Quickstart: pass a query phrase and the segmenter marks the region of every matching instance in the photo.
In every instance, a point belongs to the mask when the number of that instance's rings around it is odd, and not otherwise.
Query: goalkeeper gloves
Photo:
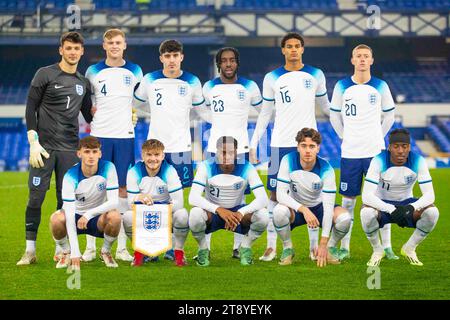
[[[412,220],[412,216],[415,210],[413,206],[411,205],[407,205],[405,206],[396,206],[396,208],[391,214],[392,221],[402,228],[408,226],[408,220]]]
[[[44,165],[43,160],[41,155],[43,155],[47,160],[49,157],[49,155],[45,149],[41,146],[39,142],[39,138],[37,132],[33,130],[29,130],[27,133],[28,140],[30,145],[30,151],[29,162],[31,166],[35,168],[39,168],[44,167]]]
[[[137,113],[135,108],[132,108],[132,121],[133,127],[136,127],[138,120],[138,118]]]

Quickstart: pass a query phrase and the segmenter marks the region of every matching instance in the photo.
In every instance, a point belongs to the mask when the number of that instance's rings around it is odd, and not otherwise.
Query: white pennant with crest
[[[149,256],[156,256],[172,248],[172,204],[156,204],[152,205],[136,204],[133,207],[133,226],[132,245],[134,250]]]

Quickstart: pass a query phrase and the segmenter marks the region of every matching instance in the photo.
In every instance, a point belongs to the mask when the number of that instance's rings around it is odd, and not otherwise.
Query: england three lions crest
[[[371,105],[375,105],[377,102],[377,95],[373,93],[369,94],[369,102]]]
[[[237,96],[239,101],[244,101],[246,96],[245,95],[245,90],[237,90]]]
[[[185,85],[179,85],[178,88],[178,94],[183,97],[187,95],[187,86]]]
[[[150,232],[153,232],[159,230],[161,226],[161,211],[144,211],[143,214],[143,223],[144,229]]]
[[[84,90],[84,89],[82,85],[80,85],[76,84],[76,93],[81,96],[82,94],[83,96]]]

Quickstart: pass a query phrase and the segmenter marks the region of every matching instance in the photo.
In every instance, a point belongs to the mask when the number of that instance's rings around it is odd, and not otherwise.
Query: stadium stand
[[[450,120],[444,120],[438,117],[432,117],[431,123],[427,128],[427,133],[428,135],[438,148],[441,152],[450,153]]]
[[[402,11],[409,10],[425,10],[448,9],[450,6],[450,1],[446,0],[388,0],[390,1],[382,0],[369,0],[365,1],[358,1],[359,3],[369,5],[375,5],[379,6],[382,10],[385,9]]]
[[[310,11],[319,10],[324,12],[329,11],[335,11],[339,9],[339,1],[333,0],[318,0],[314,1],[302,0],[235,0],[233,4],[229,5],[226,1],[220,10],[243,11],[262,11],[266,10],[277,11],[295,10]],[[382,10],[399,11],[445,10],[449,10],[450,4],[450,0],[391,0],[387,1],[383,0],[358,0],[357,5],[363,8],[372,5],[378,5]],[[74,3],[74,0],[0,0],[0,11],[7,12],[30,12],[35,10],[40,3],[41,7],[50,11],[62,11],[70,4]],[[182,1],[172,0],[152,0],[148,6],[148,10],[155,11],[195,11],[214,10],[214,5],[210,4],[206,1],[186,0]],[[92,0],[93,8],[97,10],[132,11],[140,9],[135,0]]]

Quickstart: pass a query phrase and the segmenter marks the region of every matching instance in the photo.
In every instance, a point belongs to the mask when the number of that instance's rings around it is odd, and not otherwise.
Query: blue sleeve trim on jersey
[[[206,185],[197,181],[193,181],[192,183],[194,184],[194,183],[202,186],[205,187]]]
[[[425,181],[421,181],[417,183],[422,184],[428,183],[433,181],[431,180],[427,180]]]
[[[367,181],[371,183],[379,185],[377,184],[379,183],[372,180],[366,178],[365,181]]]
[[[146,102],[146,100],[142,100],[142,99],[136,96],[136,94],[133,94],[134,98],[142,102]]]
[[[275,101],[275,99],[270,99],[263,97],[263,100],[273,102],[271,101]]]
[[[395,107],[392,107],[392,108],[385,110],[383,110],[383,112],[387,112],[391,111],[395,109]]]
[[[118,185],[117,187],[114,187],[106,188],[107,191],[111,190],[115,190],[119,189]]]
[[[330,110],[336,112],[341,112],[341,109],[335,109],[331,107],[330,106]]]
[[[326,91],[322,94],[317,94],[316,97],[319,97],[324,96],[328,93]]]
[[[61,199],[65,202],[75,202],[75,199]]]
[[[133,191],[127,190],[128,193],[134,194],[138,194],[141,192],[139,191]]]
[[[263,99],[258,102],[254,104],[252,104],[252,106],[256,106],[260,105],[263,101]]]
[[[322,192],[327,193],[336,193],[336,190],[322,190]]]
[[[261,187],[264,187],[264,185],[262,184],[255,186],[250,189],[253,190],[254,190]]]
[[[289,184],[290,184],[290,182],[282,179],[277,178],[278,181],[283,182]]]
[[[204,99],[199,103],[192,103],[193,106],[198,106],[204,103],[205,101],[205,99]]]
[[[180,187],[173,190],[167,192],[172,193],[178,191],[182,189],[182,187]]]

